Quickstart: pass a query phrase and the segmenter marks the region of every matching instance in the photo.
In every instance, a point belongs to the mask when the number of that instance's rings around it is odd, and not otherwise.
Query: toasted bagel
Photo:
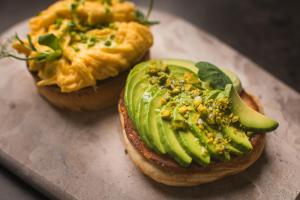
[[[259,158],[264,148],[265,140],[265,133],[255,133],[251,139],[251,142],[253,146],[253,150],[247,154],[241,157],[236,157],[229,161],[225,162],[216,161],[205,167],[199,165],[194,163],[186,169],[167,156],[160,155],[149,149],[141,139],[132,122],[128,115],[124,100],[124,95],[122,91],[118,106],[121,124],[122,126],[125,145],[128,153],[135,164],[142,172],[156,181],[171,186],[193,186],[214,181],[221,178],[238,173],[245,170]],[[259,112],[263,113],[263,110],[257,98],[256,98],[244,91],[241,94],[241,98],[251,107]]]
[[[37,89],[40,95],[44,97],[47,101],[59,108],[68,110],[73,111],[97,110],[112,106],[117,104],[120,93],[125,84],[126,80],[129,70],[128,70],[121,73],[115,77],[100,81],[97,81],[97,85],[93,87],[88,87],[74,92],[66,93],[61,92],[59,86],[37,86]],[[36,83],[41,80],[36,73],[31,72],[32,75]],[[139,61],[144,61],[149,59],[150,54],[149,52]]]

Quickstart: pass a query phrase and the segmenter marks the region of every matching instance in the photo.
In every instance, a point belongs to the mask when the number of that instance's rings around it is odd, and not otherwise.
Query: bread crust
[[[97,110],[112,106],[117,104],[120,92],[121,92],[123,87],[124,87],[129,70],[128,70],[119,74],[118,76],[97,82],[96,86],[84,88],[80,90],[74,92],[66,93],[61,92],[58,86],[36,86],[39,93],[42,96],[49,102],[55,106],[59,108],[78,112],[88,110]],[[140,61],[144,61],[150,59],[150,54],[151,53],[147,52]],[[40,80],[36,73],[31,72],[32,75],[36,83]]]
[[[199,165],[195,163],[193,163],[187,168],[182,167],[174,160],[166,156],[159,155],[147,147],[141,139],[132,122],[128,115],[124,102],[124,95],[122,91],[118,105],[121,123],[123,131],[124,140],[127,151],[133,161],[143,173],[147,175],[156,181],[171,186],[193,186],[214,181],[221,178],[238,173],[245,170],[259,158],[264,148],[265,140],[265,133],[257,133],[250,139],[253,146],[253,150],[242,157],[236,157],[229,161],[225,162],[216,161],[205,167]],[[243,91],[241,94],[242,99],[250,106],[257,111],[264,112],[257,98]]]

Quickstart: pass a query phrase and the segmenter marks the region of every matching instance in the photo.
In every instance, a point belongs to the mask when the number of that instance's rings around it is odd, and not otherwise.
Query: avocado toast
[[[265,136],[264,132],[274,130],[279,126],[277,122],[261,114],[262,109],[257,100],[243,90],[239,78],[233,73],[205,62],[194,63],[189,61],[179,60],[157,60],[141,63],[135,67],[128,76],[125,89],[121,96],[119,103],[119,109],[127,150],[135,164],[147,175],[157,181],[168,185],[179,186],[190,186],[213,181],[228,175],[235,174],[246,169],[259,158],[264,147]]]

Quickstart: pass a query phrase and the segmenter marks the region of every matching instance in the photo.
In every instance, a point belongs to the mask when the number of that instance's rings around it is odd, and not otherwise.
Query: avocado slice
[[[197,125],[197,120],[199,119],[199,115],[196,113],[191,113],[189,118],[188,121],[189,128],[194,135],[198,138],[200,143],[207,149],[211,156],[219,160],[223,161],[230,160],[230,156],[228,152],[227,151],[223,152],[222,153],[218,151],[216,145],[211,142],[209,142],[209,138],[206,135],[204,131],[200,129]],[[223,141],[223,138],[221,134],[218,134],[218,138],[219,136]],[[231,149],[232,148],[228,149],[231,150]],[[233,149],[235,149],[234,147]]]
[[[152,145],[153,149],[157,152],[162,153],[164,149],[161,147],[161,143],[158,142],[161,142],[156,140],[159,139],[159,136],[157,137],[151,128],[151,127],[148,126],[148,122],[149,112],[151,109],[149,109],[150,103],[154,97],[158,88],[159,87],[155,86],[150,85],[146,91],[144,93],[143,97],[140,102],[139,109],[138,113],[135,114],[138,116],[138,120],[137,123],[139,127],[139,130],[140,134],[145,135],[145,136]]]
[[[140,135],[143,140],[149,147],[153,149],[153,145],[152,144],[147,137],[145,133],[145,132],[142,131],[141,128],[139,121],[139,116],[140,112],[139,112],[141,104],[141,100],[143,99],[145,91],[149,86],[148,80],[145,76],[135,82],[132,87],[132,90],[135,91],[135,95],[132,95],[130,99],[130,96],[128,102],[129,103],[128,110],[130,110],[130,116],[134,123],[136,128],[137,128]]]
[[[133,85],[140,77],[139,76],[135,76],[136,74],[137,73],[141,71],[146,67],[147,67],[147,63],[143,63],[136,65],[130,72],[127,78],[125,88],[124,95],[125,103],[128,109],[129,107],[130,109],[130,103],[132,102],[129,102],[131,96]]]
[[[189,131],[178,131],[178,137],[181,144],[188,153],[188,154],[194,158],[197,163],[203,166],[208,166],[206,165],[210,164],[210,155],[206,148],[202,145],[199,142],[198,138],[197,138]]]
[[[210,156],[206,148],[199,143],[199,139],[197,138],[187,129],[188,130],[181,130],[175,131],[177,136],[180,143],[186,151],[195,161],[201,165],[205,166],[209,164],[210,162]],[[181,105],[177,105],[173,112],[173,119],[174,123],[185,123],[185,119],[183,117],[179,112],[178,109]]]
[[[240,130],[234,127],[226,126],[228,127],[223,127],[222,130],[226,138],[230,139],[230,140],[234,147],[235,147],[242,150],[243,152],[247,152],[253,149],[252,145],[248,138],[246,134],[243,130]]]
[[[159,131],[162,138],[161,138],[163,143],[166,148],[167,153],[172,157],[180,164],[183,166],[187,166],[192,163],[192,158],[184,149],[181,145],[177,138],[176,134],[172,128],[170,123],[162,119],[160,115],[156,115],[156,119],[158,124]],[[171,109],[168,104],[164,106],[163,105],[162,109]]]
[[[147,113],[148,113],[145,118],[146,120],[144,126],[145,126],[145,130],[149,132],[149,134],[152,134],[153,143],[159,153],[165,154],[166,152],[166,148],[163,143],[161,134],[159,131],[158,122],[157,124],[156,117],[160,115],[160,113],[159,111],[162,106],[161,103],[161,99],[167,91],[163,89],[161,90],[157,90],[150,102]]]
[[[270,131],[274,130],[278,127],[279,123],[270,118],[254,110],[244,103],[238,94],[235,89],[231,89],[230,96],[232,106],[231,107],[233,114],[239,117],[239,119],[240,123],[244,126],[246,130],[253,131]]]

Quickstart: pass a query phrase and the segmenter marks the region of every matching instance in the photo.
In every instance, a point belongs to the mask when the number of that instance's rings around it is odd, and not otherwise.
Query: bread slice
[[[121,73],[118,76],[97,82],[97,85],[93,87],[89,87],[73,92],[69,93],[65,93],[61,92],[59,86],[37,86],[37,89],[40,95],[44,97],[50,103],[59,108],[68,110],[73,111],[97,110],[112,106],[117,104],[120,92],[121,92],[123,87],[124,87],[129,70]],[[139,61],[144,61],[149,59],[150,54],[149,52]],[[36,83],[40,80],[36,74],[31,72],[32,75]]]
[[[149,149],[142,141],[133,125],[133,124],[128,115],[124,102],[124,97],[122,92],[118,105],[121,123],[122,125],[124,140],[127,151],[134,163],[143,173],[160,183],[172,186],[193,186],[214,181],[224,177],[238,173],[246,169],[256,161],[260,156],[264,148],[265,140],[265,133],[257,133],[250,139],[254,149],[243,157],[234,157],[231,161],[223,162],[215,162],[206,167],[203,167],[194,163],[190,167],[186,168],[182,167],[172,159],[166,156],[160,155]],[[241,97],[246,103],[254,109],[263,112],[263,110],[257,98],[254,97],[245,92],[242,92]]]

